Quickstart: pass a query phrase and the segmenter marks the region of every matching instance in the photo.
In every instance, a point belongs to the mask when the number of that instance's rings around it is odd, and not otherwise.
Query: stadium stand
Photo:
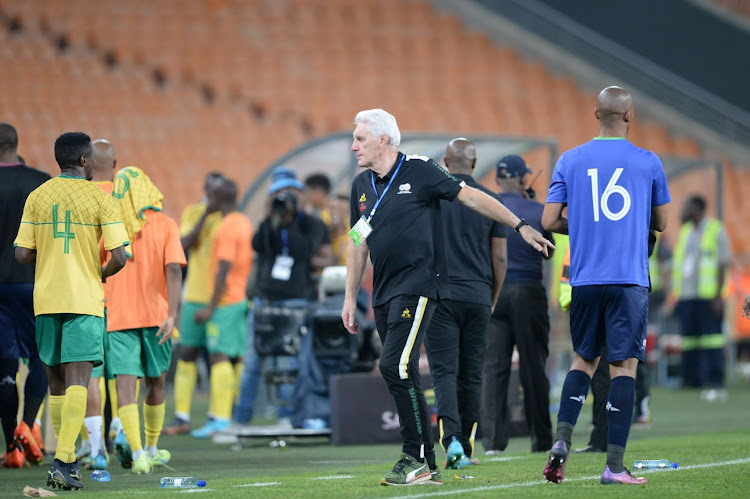
[[[20,151],[29,163],[53,171],[52,142],[60,131],[80,128],[95,137],[108,137],[117,147],[120,165],[134,164],[144,167],[166,193],[166,211],[177,216],[184,206],[200,196],[200,180],[207,171],[220,168],[246,186],[275,158],[312,138],[349,127],[355,112],[366,107],[384,107],[398,117],[403,130],[449,131],[557,137],[562,151],[588,139],[595,133],[589,120],[579,119],[582,110],[595,108],[595,94],[582,91],[571,76],[551,74],[540,62],[524,60],[510,47],[495,45],[486,35],[465,29],[455,17],[436,12],[428,2],[388,0],[306,2],[301,0],[162,0],[52,0],[47,2],[0,0],[3,28],[0,32],[2,61],[7,76],[0,81],[0,89],[9,96],[2,119],[17,125],[21,139]],[[702,151],[695,139],[673,136],[662,124],[650,122],[633,127],[632,141],[663,155],[698,156]],[[546,172],[537,185],[547,184]],[[729,198],[729,204],[744,200]]]

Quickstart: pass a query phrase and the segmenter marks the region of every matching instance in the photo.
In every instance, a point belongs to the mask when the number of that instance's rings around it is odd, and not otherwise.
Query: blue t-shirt
[[[570,284],[574,286],[613,284],[632,284],[647,287],[648,283],[648,238],[652,207],[667,204],[671,199],[664,170],[660,159],[652,152],[635,146],[624,138],[597,138],[564,153],[557,162],[546,203],[567,203],[571,255]]]

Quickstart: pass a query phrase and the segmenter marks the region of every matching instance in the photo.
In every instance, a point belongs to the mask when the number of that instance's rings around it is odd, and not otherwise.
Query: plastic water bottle
[[[665,459],[660,460],[638,460],[634,461],[633,466],[634,470],[645,470],[668,469],[678,469],[678,463]]]
[[[192,488],[205,487],[207,483],[203,480],[199,480],[194,477],[163,477],[160,482],[160,488]]]
[[[93,481],[104,482],[110,482],[111,478],[110,473],[106,470],[96,470],[91,473],[91,478]]]

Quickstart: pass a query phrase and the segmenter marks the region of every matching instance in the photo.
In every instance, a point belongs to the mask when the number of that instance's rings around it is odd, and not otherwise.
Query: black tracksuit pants
[[[383,346],[379,364],[379,368],[397,407],[403,441],[403,452],[417,459],[425,458],[432,469],[436,468],[429,409],[421,387],[419,371],[419,359],[422,342],[436,306],[435,300],[413,295],[399,295],[380,305],[373,308],[376,325]]]
[[[519,353],[519,371],[524,400],[525,413],[532,439],[532,451],[546,451],[552,447],[552,430],[549,409],[549,382],[546,372],[550,326],[547,305],[546,290],[541,283],[505,282],[488,328],[486,353],[483,374],[482,396],[480,424],[483,444],[486,450],[505,450],[509,440],[509,410],[507,401],[513,349],[515,345]]]
[[[490,306],[461,301],[441,300],[438,304],[428,329],[425,341],[437,405],[441,444],[446,450],[453,436],[462,443],[466,456],[472,456],[474,448],[474,440],[479,419],[480,397],[487,327],[490,316]]]

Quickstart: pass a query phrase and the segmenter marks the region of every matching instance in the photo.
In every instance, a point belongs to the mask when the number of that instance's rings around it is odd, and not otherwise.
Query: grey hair
[[[398,148],[401,141],[401,134],[394,116],[382,109],[361,110],[355,117],[354,122],[355,125],[366,124],[371,134],[376,137],[385,135],[389,138],[388,145],[392,148]]]

